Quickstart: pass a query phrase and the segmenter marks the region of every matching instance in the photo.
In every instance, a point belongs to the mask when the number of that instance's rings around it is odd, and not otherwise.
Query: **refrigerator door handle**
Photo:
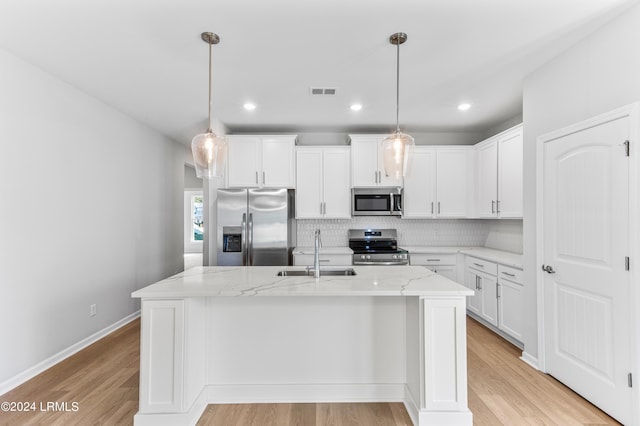
[[[248,266],[253,266],[253,214],[249,212],[248,231],[249,236],[248,243],[248,253],[249,261]]]
[[[246,213],[243,213],[242,217],[241,232],[241,239],[242,261],[242,265],[245,266],[247,265],[247,241],[246,239],[247,235],[246,230],[247,228]]]

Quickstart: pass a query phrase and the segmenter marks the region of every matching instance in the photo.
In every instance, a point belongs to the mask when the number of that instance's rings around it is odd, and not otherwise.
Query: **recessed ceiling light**
[[[350,107],[350,109],[354,111],[358,111],[362,109],[363,106],[360,104],[352,104]]]
[[[471,108],[471,104],[467,103],[460,103],[457,108],[461,111],[465,111]]]
[[[243,106],[245,110],[251,111],[256,109],[256,105],[252,103],[245,103]]]

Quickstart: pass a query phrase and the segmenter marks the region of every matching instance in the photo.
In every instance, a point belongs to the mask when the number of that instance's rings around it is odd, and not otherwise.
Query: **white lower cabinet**
[[[512,336],[522,342],[523,321],[522,320],[523,298],[523,288],[522,271],[501,265],[498,265],[498,271],[499,301],[498,305],[499,311],[499,328]]]
[[[410,253],[409,258],[411,265],[418,265],[425,266],[429,269],[447,278],[457,282],[457,270],[456,266],[457,256],[455,253],[433,253],[425,254],[421,253],[413,254]]]
[[[522,342],[522,299],[523,291],[522,270],[513,268],[470,256],[465,257],[465,285],[476,293],[472,296],[468,296],[467,307],[468,311],[488,324],[505,333],[518,341]]]

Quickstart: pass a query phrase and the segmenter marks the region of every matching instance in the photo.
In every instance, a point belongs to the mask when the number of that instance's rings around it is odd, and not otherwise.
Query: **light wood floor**
[[[0,425],[130,425],[138,407],[138,389],[140,324],[138,319],[10,392],[0,397],[0,402],[36,402],[36,412],[7,413],[0,411]],[[468,350],[469,406],[473,414],[475,425],[600,425],[617,424],[615,421],[551,377],[538,372],[518,359],[520,353],[516,348],[469,318],[468,323]],[[199,425],[245,426],[288,425],[311,426],[372,425],[389,426],[410,425],[411,421],[401,403],[372,403],[368,404],[256,404],[210,405],[200,419]],[[72,402],[78,403],[78,410],[65,412],[40,411],[40,402],[46,407],[46,401],[68,402],[68,410],[73,410]]]

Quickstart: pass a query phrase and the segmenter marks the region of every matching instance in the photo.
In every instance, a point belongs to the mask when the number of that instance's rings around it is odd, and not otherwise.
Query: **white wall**
[[[26,63],[5,51],[0,50],[0,302],[0,322],[3,326],[0,353],[0,389],[13,382],[17,376],[49,357],[137,311],[140,303],[130,297],[132,291],[182,270],[183,264],[182,214],[185,147],[177,144],[108,106]],[[98,315],[89,317],[89,305],[96,303]]]
[[[525,263],[525,301],[526,327],[524,335],[525,352],[533,357],[538,357],[536,314],[536,273],[539,267],[536,263],[536,227],[535,223],[536,203],[536,137],[551,131],[640,100],[640,5],[635,5],[591,35],[575,45],[530,75],[525,81],[523,93],[524,143],[524,211],[523,232]]]

